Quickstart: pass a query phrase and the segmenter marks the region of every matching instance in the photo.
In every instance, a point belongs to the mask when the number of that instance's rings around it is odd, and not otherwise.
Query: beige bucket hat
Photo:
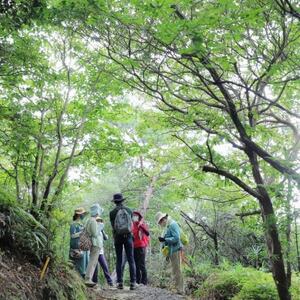
[[[80,214],[85,214],[86,212],[86,210],[82,207],[77,208],[75,210],[75,214],[82,215]]]
[[[163,218],[167,216],[168,216],[168,214],[160,212],[158,212],[155,216],[155,218],[156,222],[158,225],[162,218]]]

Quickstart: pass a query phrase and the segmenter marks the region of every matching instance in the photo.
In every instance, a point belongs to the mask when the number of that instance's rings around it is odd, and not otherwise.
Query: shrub
[[[297,277],[295,274],[293,274],[292,279],[292,284],[291,289],[292,299],[300,299],[300,281],[299,272]]]
[[[216,270],[214,266],[209,263],[197,263],[193,258],[189,257],[189,265],[185,265],[184,269],[184,273],[186,278],[185,286],[186,284],[186,292],[187,294],[191,294],[200,287],[203,283],[210,275],[213,271],[214,270]]]
[[[257,270],[248,268],[249,269],[244,271],[246,271],[245,276],[242,277],[241,280],[242,287],[240,291],[233,299],[236,300],[274,300],[278,299],[277,291],[271,274],[262,272]]]
[[[189,257],[189,265],[186,265],[184,269],[185,275],[188,277],[197,278],[197,281],[203,282],[209,277],[212,272],[216,270],[216,266],[213,265],[209,263],[197,263],[193,258]]]
[[[32,260],[40,263],[44,257],[48,240],[48,231],[40,222],[35,219],[33,215],[21,208],[12,206],[9,210],[9,223],[7,233],[7,237],[10,241],[13,248],[17,249],[32,259]]]
[[[277,292],[271,273],[267,273],[251,268],[242,267],[238,265],[229,267],[227,266],[216,269],[212,269],[212,273],[206,279],[195,293],[201,300],[211,300],[209,299],[223,300],[231,299],[238,300],[274,300],[278,299]],[[293,297],[296,299],[297,292],[294,287],[292,289]]]
[[[10,199],[0,192],[0,241],[4,246],[9,247],[13,250],[18,250],[15,252],[21,252],[26,255],[31,260],[35,262],[41,263],[45,253],[45,248],[48,241],[48,232],[44,226],[30,213],[21,207],[15,202]]]
[[[241,288],[240,286],[239,279],[235,276],[237,275],[228,271],[222,271],[219,273],[214,273],[209,276],[205,281],[196,294],[202,299],[205,300],[213,299],[218,300],[225,300],[230,299],[239,292]]]

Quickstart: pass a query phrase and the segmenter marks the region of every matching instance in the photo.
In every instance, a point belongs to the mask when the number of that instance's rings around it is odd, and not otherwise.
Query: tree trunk
[[[270,258],[272,268],[272,272],[279,296],[281,300],[289,300],[291,299],[288,286],[288,280],[286,275],[285,270],[282,252],[277,228],[275,219],[276,219],[271,201],[266,197],[263,202],[262,200],[260,203],[262,211],[262,216],[265,229],[265,234],[269,256]]]
[[[287,277],[285,271],[284,262],[282,253],[281,244],[277,228],[276,219],[271,199],[265,187],[264,182],[259,169],[259,165],[256,154],[250,150],[247,153],[251,163],[253,176],[257,185],[257,189],[260,195],[259,201],[261,209],[267,246],[269,256],[271,264],[273,277],[275,282],[279,297],[282,300],[290,300],[291,298],[289,290]]]
[[[292,188],[291,179],[288,179],[288,190],[287,194],[286,213],[286,218],[287,222],[286,227],[286,238],[287,242],[286,257],[286,270],[288,287],[290,288],[291,284],[291,280],[292,272],[290,257],[291,249],[291,227],[292,221],[291,208],[292,192]]]
[[[38,145],[35,161],[34,168],[32,176],[31,189],[32,199],[32,203],[33,207],[37,207],[38,201],[38,184],[37,171],[40,157],[39,159],[39,155],[40,150]]]
[[[68,82],[66,95],[63,104],[62,108],[59,113],[57,120],[56,127],[56,131],[58,143],[56,151],[55,160],[52,172],[48,178],[48,179],[44,192],[41,207],[42,210],[46,210],[48,205],[48,199],[51,189],[52,184],[59,172],[58,170],[60,158],[63,146],[63,134],[62,130],[63,120],[64,115],[67,109],[67,106],[70,100],[71,86],[71,70],[69,66],[68,67],[65,60],[66,56],[66,47],[64,47],[62,58],[62,63],[67,73],[67,82]]]
[[[18,158],[16,163],[14,164],[15,174],[15,178],[16,194],[16,199],[19,201],[21,199],[20,194],[20,188],[19,171],[19,165],[18,167],[19,162],[19,158]],[[18,154],[19,156],[19,153]]]
[[[42,148],[41,138],[43,133],[44,127],[44,117],[45,113],[44,109],[41,113],[40,121],[39,134],[37,138],[37,148],[36,153],[34,166],[32,176],[31,184],[32,188],[31,187],[32,197],[32,204],[34,208],[38,208],[39,180],[39,170],[41,166],[42,156],[43,149]]]
[[[146,214],[149,204],[150,200],[152,197],[154,193],[154,186],[158,178],[157,174],[156,176],[155,174],[151,179],[146,191],[145,191],[144,195],[144,199],[142,205],[142,213],[145,218]]]
[[[219,261],[218,250],[219,246],[218,245],[218,236],[216,232],[213,239],[214,243],[214,263],[215,265],[219,265]]]
[[[20,199],[20,185],[18,175],[18,171],[16,170],[15,184],[16,188],[16,197],[19,202]]]
[[[296,246],[297,258],[297,262],[298,272],[300,272],[300,254],[299,250],[298,233],[297,216],[298,216],[296,212],[294,212],[294,218],[295,234],[295,240]]]

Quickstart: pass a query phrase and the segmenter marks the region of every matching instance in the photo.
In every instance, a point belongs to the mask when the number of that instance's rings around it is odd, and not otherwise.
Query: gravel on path
[[[137,289],[132,291],[128,289],[130,287],[125,287],[121,290],[115,288],[103,289],[96,289],[98,288],[91,289],[91,299],[100,300],[130,300],[134,299],[139,300],[137,299],[146,300],[177,300],[192,299],[192,298],[185,296],[173,293],[171,291],[164,289],[148,286],[142,286],[137,287]]]

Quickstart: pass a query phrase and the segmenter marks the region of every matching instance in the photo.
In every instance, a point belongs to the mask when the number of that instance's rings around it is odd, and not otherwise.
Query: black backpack
[[[121,235],[131,233],[132,229],[132,219],[130,215],[127,210],[123,207],[119,209],[116,215],[114,223],[114,230],[117,235]]]

